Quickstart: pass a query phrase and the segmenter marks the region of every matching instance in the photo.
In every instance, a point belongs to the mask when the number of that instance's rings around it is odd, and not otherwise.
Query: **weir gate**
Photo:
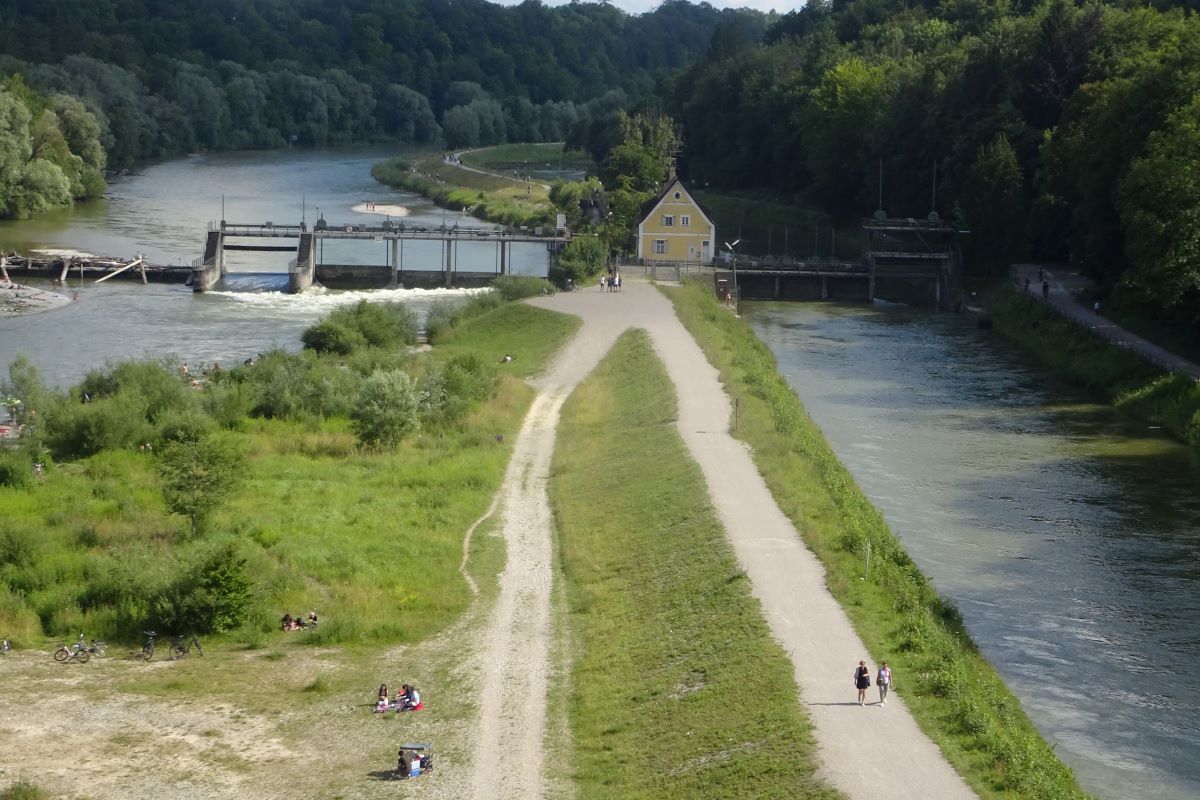
[[[310,229],[306,225],[242,224],[225,222],[209,224],[203,257],[193,263],[191,284],[195,292],[209,291],[226,275],[225,252],[232,251],[277,252],[295,254],[288,266],[288,293],[298,293],[310,288],[314,282],[329,288],[419,288],[452,287],[469,288],[486,286],[498,275],[509,274],[512,244],[539,243],[555,254],[571,239],[568,231],[549,229],[504,229],[445,225],[409,225],[403,222],[386,221],[378,225],[351,223],[334,225],[321,218]],[[389,243],[390,257],[385,264],[328,264],[321,261],[324,240],[371,240]],[[457,268],[458,245],[463,242],[486,243],[496,246],[496,268],[490,271],[464,271]],[[440,255],[434,264],[427,255],[405,265],[404,246],[406,241],[436,241],[441,243]],[[295,240],[289,244],[278,240]]]
[[[924,220],[886,218],[878,213],[874,217],[863,221],[865,240],[864,256],[858,261],[736,258],[736,269],[717,269],[714,278],[718,292],[733,290],[741,300],[826,300],[848,302],[870,302],[876,299],[941,309],[953,308],[961,303],[961,259],[955,238],[957,231],[939,220],[935,214]]]

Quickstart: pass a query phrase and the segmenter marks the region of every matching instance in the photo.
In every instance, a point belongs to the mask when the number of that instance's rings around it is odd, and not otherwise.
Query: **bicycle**
[[[139,655],[142,660],[149,661],[153,658],[157,633],[153,631],[143,631],[144,635],[147,637],[142,647]]]
[[[194,646],[200,656],[204,655],[201,645],[196,635],[192,634],[189,641],[186,636],[179,636],[174,638],[172,645],[172,659],[179,659],[184,657],[189,654]]]
[[[10,642],[8,638],[4,637],[3,639],[0,639],[0,656],[7,655],[11,648]]]
[[[90,656],[94,656],[98,658],[102,658],[106,656],[106,643],[102,640],[98,640],[92,639],[91,644],[84,647]],[[79,644],[83,644],[83,640],[81,636]]]
[[[89,660],[90,656],[86,646],[83,646],[82,640],[69,647],[65,642],[59,649],[54,652],[53,657],[55,661],[62,663],[72,659],[84,664]]]

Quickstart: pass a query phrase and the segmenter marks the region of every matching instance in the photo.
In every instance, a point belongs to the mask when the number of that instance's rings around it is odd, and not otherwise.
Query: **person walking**
[[[880,705],[885,705],[890,688],[892,677],[891,671],[886,661],[884,661],[877,673],[876,680],[880,698]]]
[[[1050,285],[1047,281],[1043,281],[1042,286],[1042,295],[1044,299],[1048,299],[1050,291]]]
[[[871,684],[871,677],[870,670],[867,666],[864,660],[860,660],[859,664],[854,673],[854,681],[858,695],[858,702],[860,706],[865,705],[865,701],[866,693]]]

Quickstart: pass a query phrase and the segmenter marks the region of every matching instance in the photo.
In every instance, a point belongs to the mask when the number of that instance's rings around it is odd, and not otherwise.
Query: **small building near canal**
[[[680,180],[672,177],[658,196],[643,205],[637,228],[637,258],[645,263],[686,263],[712,265],[715,254],[716,228],[710,217],[693,197]]]

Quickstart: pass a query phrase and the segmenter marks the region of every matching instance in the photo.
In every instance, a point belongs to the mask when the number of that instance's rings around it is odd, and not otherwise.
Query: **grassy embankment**
[[[520,180],[500,175],[484,174],[444,162],[441,152],[410,158],[396,158],[377,163],[371,170],[375,179],[387,185],[419,193],[442,207],[455,210],[465,210],[478,218],[511,226],[548,226],[554,224],[556,212],[549,198],[549,191],[543,183],[533,180]],[[509,164],[518,159],[522,162],[535,160],[524,156],[535,155],[538,163],[557,162],[562,156],[562,143],[542,145],[508,145],[474,151],[464,158],[464,162],[488,169]]]
[[[840,795],[813,778],[815,762],[809,724],[798,703],[790,662],[770,635],[708,499],[702,476],[676,431],[674,390],[644,331],[626,332],[592,376],[576,390],[563,409],[549,488],[560,537],[560,559],[567,586],[567,634],[573,650],[568,712],[575,741],[574,777],[580,797],[834,798]]]
[[[720,372],[725,388],[740,404],[736,434],[751,446],[755,461],[778,502],[827,569],[827,585],[848,614],[876,661],[887,659],[898,677],[896,686],[924,730],[936,741],[951,762],[983,798],[1027,798],[1034,800],[1084,797],[1070,770],[1057,759],[994,670],[977,652],[953,604],[940,598],[905,553],[904,548],[834,454],[792,390],[778,373],[773,356],[745,324],[717,305],[707,282],[692,282],[679,290],[667,290],[682,321]],[[872,557],[870,579],[862,580],[865,548],[870,542]]]
[[[1194,448],[1200,447],[1200,386],[1185,376],[1165,372],[1133,352],[1126,350],[1046,308],[1043,304],[1018,292],[1006,289],[990,307],[996,328],[1000,333],[1069,381],[1105,399],[1126,414],[1161,426],[1173,436]]]

